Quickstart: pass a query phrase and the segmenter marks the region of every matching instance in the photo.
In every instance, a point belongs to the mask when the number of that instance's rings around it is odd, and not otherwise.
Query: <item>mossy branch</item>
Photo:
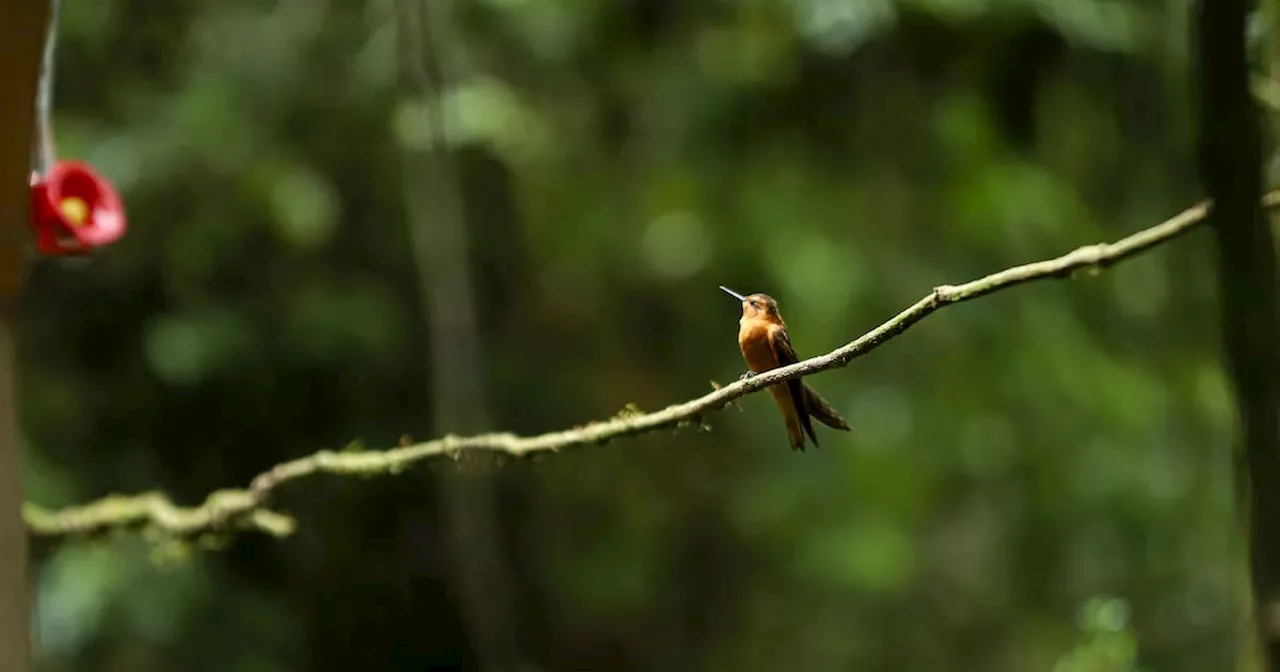
[[[30,503],[24,505],[24,516],[32,535],[53,536],[94,533],[122,527],[142,527],[173,536],[191,536],[234,529],[253,529],[276,536],[289,535],[295,527],[292,518],[266,508],[271,495],[284,484],[318,474],[367,475],[396,474],[421,461],[439,457],[454,457],[466,450],[494,451],[517,457],[540,452],[549,452],[686,426],[701,426],[704,415],[721,409],[734,400],[796,376],[810,375],[843,366],[889,341],[938,309],[1031,281],[1052,278],[1066,278],[1078,271],[1097,271],[1176,238],[1204,223],[1211,207],[1207,200],[1155,226],[1117,241],[1082,247],[1058,257],[1014,267],[963,284],[940,286],[897,315],[853,341],[829,353],[727,385],[695,399],[651,413],[637,413],[633,408],[609,420],[536,436],[494,433],[464,437],[452,436],[387,450],[325,450],[275,466],[254,478],[247,489],[217,491],[196,507],[180,507],[160,493],[109,497],[89,504],[52,511]],[[1280,190],[1264,196],[1264,208],[1280,207]]]

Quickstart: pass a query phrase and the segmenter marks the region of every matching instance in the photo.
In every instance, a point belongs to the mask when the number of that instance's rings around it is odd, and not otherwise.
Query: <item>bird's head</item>
[[[744,296],[724,286],[720,286],[721,290],[740,301],[742,308],[742,319],[747,320],[760,319],[771,322],[781,322],[777,301],[767,294],[759,293]]]

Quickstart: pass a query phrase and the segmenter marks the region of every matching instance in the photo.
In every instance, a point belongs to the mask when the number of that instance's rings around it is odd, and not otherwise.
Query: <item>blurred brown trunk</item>
[[[31,660],[30,645],[30,612],[28,598],[26,529],[21,515],[22,499],[21,481],[22,449],[17,413],[16,376],[13,335],[13,311],[7,308],[0,317],[0,508],[0,564],[0,606],[0,658],[6,671],[21,672],[29,669]]]
[[[1246,49],[1246,24],[1249,5],[1245,0],[1200,0],[1197,6],[1199,157],[1201,179],[1214,203],[1211,220],[1218,244],[1219,291],[1225,356],[1234,385],[1243,439],[1237,462],[1236,481],[1241,513],[1248,522],[1254,628],[1265,669],[1280,670],[1280,643],[1267,615],[1280,596],[1280,352],[1277,348],[1280,326],[1277,302],[1275,241],[1260,205],[1262,153],[1261,115],[1252,101]]]
[[[445,122],[436,105],[430,120],[433,142],[426,150],[406,152],[405,173],[406,205],[428,324],[431,358],[431,395],[437,433],[469,434],[486,430],[488,426],[479,338],[468,259],[463,193]],[[473,652],[482,670],[506,672],[520,667],[521,659],[514,625],[509,572],[504,568],[493,480],[481,467],[479,454],[463,454],[458,469],[443,468],[438,479],[454,593],[460,605]],[[399,0],[398,31],[405,89],[421,102],[439,103],[449,81],[449,3],[442,0]]]
[[[0,0],[0,86],[5,102],[0,108],[0,668],[8,672],[25,672],[31,668],[30,617],[27,574],[27,537],[21,513],[22,444],[18,424],[15,357],[13,348],[14,310],[24,272],[23,261],[27,239],[26,224],[36,91],[50,7],[47,0]]]

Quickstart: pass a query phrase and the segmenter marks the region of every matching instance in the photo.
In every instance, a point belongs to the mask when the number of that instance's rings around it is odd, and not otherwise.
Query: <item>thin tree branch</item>
[[[628,410],[609,420],[540,435],[524,437],[509,433],[494,433],[465,437],[447,435],[443,438],[389,450],[322,451],[278,465],[255,477],[247,489],[217,491],[202,505],[190,509],[174,505],[161,493],[149,493],[132,497],[112,497],[89,504],[53,511],[28,503],[23,511],[32,534],[50,536],[92,533],[118,527],[145,526],[178,537],[231,528],[254,529],[278,536],[288,535],[293,529],[292,519],[264,508],[270,496],[283,484],[321,473],[368,476],[400,473],[416,463],[436,457],[456,458],[465,450],[493,451],[515,457],[591,444],[602,445],[614,439],[691,426],[702,428],[704,417],[739,398],[794,377],[810,375],[840,367],[876,349],[940,308],[1036,280],[1071,277],[1077,271],[1098,271],[1178,237],[1204,224],[1211,206],[1207,200],[1159,224],[1112,243],[1085,246],[1055,258],[1014,267],[963,284],[939,286],[910,307],[855,340],[831,352],[729,384],[701,397],[648,414]],[[1280,208],[1280,190],[1262,198],[1264,208]]]

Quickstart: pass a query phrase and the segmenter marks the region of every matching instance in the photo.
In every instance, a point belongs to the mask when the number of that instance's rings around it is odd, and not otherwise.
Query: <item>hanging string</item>
[[[32,158],[33,170],[42,175],[50,169],[56,159],[56,153],[52,125],[52,107],[54,80],[56,43],[62,0],[50,0],[51,6],[36,99],[36,124],[35,145]]]

